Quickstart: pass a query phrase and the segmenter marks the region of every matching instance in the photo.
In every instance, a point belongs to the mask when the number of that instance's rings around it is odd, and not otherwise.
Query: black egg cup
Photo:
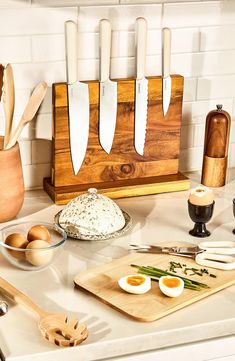
[[[195,224],[193,229],[189,231],[189,234],[195,237],[203,238],[206,237],[210,236],[211,233],[206,229],[206,224],[211,218],[213,214],[214,207],[215,201],[214,202],[208,205],[198,206],[200,205],[195,205],[191,203],[188,200],[188,207],[189,215],[191,219]]]
[[[235,218],[235,197],[233,200],[233,214]],[[233,234],[235,234],[235,229],[233,229]]]

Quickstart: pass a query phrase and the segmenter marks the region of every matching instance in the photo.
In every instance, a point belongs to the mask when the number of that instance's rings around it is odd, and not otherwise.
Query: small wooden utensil
[[[0,292],[1,292],[16,302],[24,305],[34,312],[39,316],[38,326],[43,336],[50,342],[55,344],[59,346],[68,347],[76,346],[82,342],[86,339],[88,335],[88,331],[86,325],[82,324],[79,325],[78,320],[74,319],[68,322],[67,316],[63,314],[54,314],[46,312],[34,303],[31,299],[2,278],[0,276]]]
[[[9,141],[12,127],[13,118],[15,103],[15,96],[14,83],[13,70],[11,65],[9,64],[8,63],[4,70],[3,81],[3,101],[5,116],[5,128],[4,145],[3,149],[6,149],[6,146]]]
[[[20,121],[18,125],[5,148],[6,149],[8,149],[12,147],[17,141],[25,125],[31,121],[35,115],[37,111],[43,100],[47,90],[47,84],[44,82],[40,82],[34,90],[27,104]]]
[[[2,94],[3,80],[4,67],[1,63],[0,66],[0,102],[1,100]]]

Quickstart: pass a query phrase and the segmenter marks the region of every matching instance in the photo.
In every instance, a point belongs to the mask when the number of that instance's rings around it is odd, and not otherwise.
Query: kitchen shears
[[[208,242],[202,242],[197,245],[179,247],[179,246],[169,246],[147,245],[130,245],[131,249],[141,253],[147,253],[166,254],[184,257],[194,258],[197,264],[214,268],[225,270],[231,270],[235,269],[235,257],[232,256],[235,255],[235,242],[231,241],[210,241]]]

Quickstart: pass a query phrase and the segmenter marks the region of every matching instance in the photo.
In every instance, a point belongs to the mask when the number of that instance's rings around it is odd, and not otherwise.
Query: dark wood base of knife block
[[[190,183],[188,178],[180,173],[177,174],[139,179],[132,179],[124,181],[120,181],[100,183],[92,183],[88,185],[84,185],[60,187],[54,187],[51,183],[51,178],[44,178],[44,188],[54,202],[59,205],[67,204],[70,200],[87,191],[88,188],[97,188],[99,192],[113,199],[119,198],[139,196],[169,192],[180,191],[189,189]]]
[[[183,77],[179,75],[173,75],[171,101],[168,112],[164,118],[162,108],[162,77],[149,77],[148,92],[148,116],[144,156],[137,155],[134,145],[135,79],[118,79],[118,104],[116,128],[113,144],[110,155],[104,151],[99,142],[99,81],[89,81],[90,109],[90,123],[88,145],[84,161],[77,175],[74,175],[71,159],[69,137],[68,101],[67,94],[67,83],[53,84],[53,91],[53,153],[52,175],[50,180],[46,179],[43,187],[57,204],[64,204],[74,197],[92,187],[97,187],[101,192],[115,198],[189,189],[189,180],[178,173],[180,141],[180,134],[182,115],[183,83]]]

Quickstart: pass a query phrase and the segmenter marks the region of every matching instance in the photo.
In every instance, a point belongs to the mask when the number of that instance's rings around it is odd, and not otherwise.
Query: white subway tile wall
[[[1,0],[0,5],[0,64],[12,63],[14,72],[16,96],[14,127],[19,120],[33,88],[42,80],[46,81],[49,87],[46,97],[34,121],[22,132],[20,143],[26,188],[35,188],[42,187],[43,177],[50,175],[51,163],[51,142],[52,126],[51,103],[51,85],[55,82],[62,82],[66,80],[64,40],[64,22],[70,19],[78,22],[78,72],[80,80],[99,79],[99,20],[103,18],[111,19],[113,32],[111,70],[111,75],[114,79],[135,76],[135,50],[134,46],[135,36],[135,18],[143,15],[148,21],[148,35],[146,75],[161,75],[161,27],[167,26],[172,28],[172,73],[179,73],[185,77],[183,112],[183,123],[181,137],[180,170],[185,171],[200,169],[202,164],[205,119],[208,112],[216,107],[216,103],[222,103],[224,107],[232,116],[232,122],[230,142],[230,166],[235,166],[235,1],[228,0],[218,1],[157,1],[148,0],[146,5],[141,4],[141,0],[55,0]],[[0,134],[4,134],[4,111],[1,103],[0,110]],[[92,6],[95,2],[102,6]]]

